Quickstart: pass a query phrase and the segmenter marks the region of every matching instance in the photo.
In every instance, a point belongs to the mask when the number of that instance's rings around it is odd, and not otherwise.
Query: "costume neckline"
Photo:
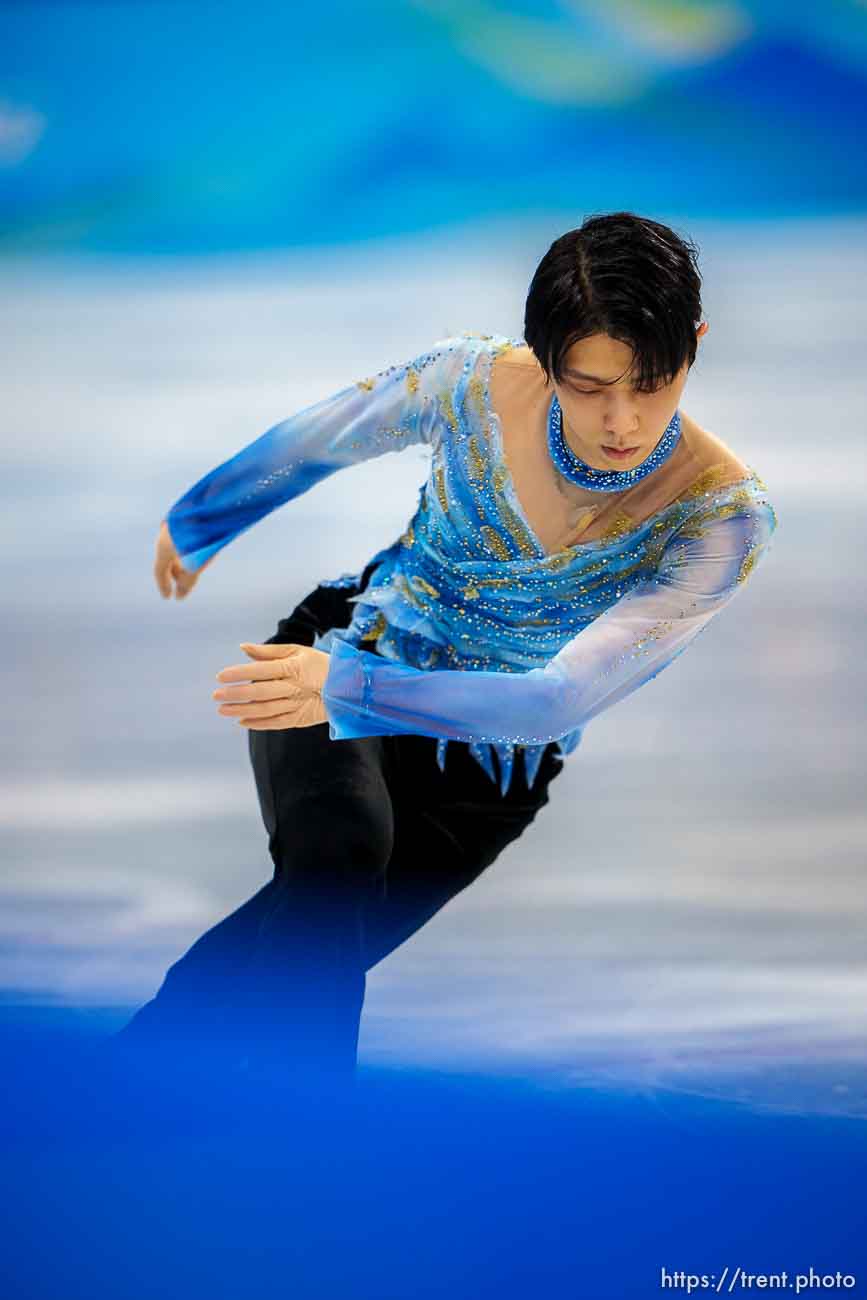
[[[500,418],[493,410],[490,392],[491,375],[495,358],[508,349],[526,346],[524,340],[502,335],[479,336],[481,344],[475,365],[483,354],[487,363],[481,386],[482,402],[490,433],[501,483],[500,491],[518,518],[538,553],[532,560],[517,557],[509,560],[509,564],[543,564],[558,561],[564,566],[568,557],[577,558],[589,549],[605,550],[621,544],[624,538],[641,530],[681,504],[680,499],[676,499],[636,524],[634,528],[626,528],[610,539],[599,537],[575,543],[556,552],[547,552],[529,521],[518,496],[509,466],[506,460]],[[717,492],[727,491],[758,480],[755,473],[751,468],[749,474],[719,488]]]
[[[569,444],[565,434],[563,414],[555,391],[550,400],[546,424],[549,456],[557,472],[568,481],[584,488],[608,495],[625,493],[657,471],[671,458],[680,442],[681,434],[680,411],[676,409],[669,423],[655,446],[638,465],[624,471],[597,468],[584,461]]]

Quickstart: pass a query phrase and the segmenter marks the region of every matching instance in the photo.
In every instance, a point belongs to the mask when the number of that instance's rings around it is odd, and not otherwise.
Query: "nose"
[[[627,394],[617,394],[609,390],[603,416],[603,420],[607,442],[612,446],[619,449],[635,445],[635,439],[638,429],[637,411],[633,400]]]

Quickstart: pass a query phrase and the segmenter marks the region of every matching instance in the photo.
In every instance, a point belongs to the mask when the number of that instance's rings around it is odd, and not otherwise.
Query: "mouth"
[[[639,450],[638,446],[621,449],[619,449],[603,444],[602,449],[607,455],[615,459],[622,460],[631,458]]]

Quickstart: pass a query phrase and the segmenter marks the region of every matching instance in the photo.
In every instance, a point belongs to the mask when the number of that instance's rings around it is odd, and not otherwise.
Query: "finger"
[[[153,567],[153,574],[159,590],[163,597],[168,597],[171,593],[171,583],[169,573],[169,566],[163,558],[158,554]]]
[[[244,718],[263,719],[278,715],[295,707],[301,702],[284,696],[279,699],[259,702],[245,701],[237,703],[220,705],[218,712],[226,716]]]
[[[260,681],[282,679],[295,680],[295,666],[290,667],[288,660],[284,659],[257,661],[241,665],[232,665],[222,670],[216,674],[217,680],[225,682],[256,680]]]
[[[194,585],[196,580],[196,575],[184,569],[180,562],[176,561],[174,570],[176,585],[176,597],[180,599],[184,598],[190,591]]]
[[[304,701],[290,713],[259,719],[248,717],[238,719],[240,725],[244,726],[249,730],[271,730],[293,728],[303,728],[323,723],[328,721],[317,702],[308,699]]]
[[[244,718],[238,719],[239,725],[251,730],[276,730],[293,728],[300,725],[295,714],[283,714],[276,717],[257,719]]]
[[[170,592],[172,589],[172,581],[174,584],[174,594],[178,599],[181,588],[181,578],[182,570],[179,561],[174,557],[168,566],[169,582]]]
[[[242,703],[246,701],[264,701],[291,697],[300,687],[300,683],[287,683],[285,677],[262,682],[244,683],[234,686],[225,686],[214,690],[212,698],[229,703]]]
[[[250,729],[274,729],[287,727],[302,728],[329,721],[318,694],[306,692],[292,702],[283,701],[282,713],[278,702],[274,703],[275,712],[268,715],[254,716],[242,706],[238,721]]]
[[[303,649],[309,648],[290,643],[275,643],[240,643],[240,647],[247,653],[255,654],[262,658],[272,659],[289,656],[299,653]]]

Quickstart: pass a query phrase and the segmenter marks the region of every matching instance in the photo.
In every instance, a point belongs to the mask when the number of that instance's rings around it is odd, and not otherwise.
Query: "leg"
[[[364,962],[367,971],[411,936],[451,899],[493,863],[506,846],[521,835],[548,800],[548,786],[564,765],[551,745],[546,752],[531,791],[526,788],[522,768],[515,771],[507,796],[502,796],[463,744],[449,744],[444,774],[435,763],[435,741],[419,736],[389,737],[395,829],[394,848],[386,873],[385,892],[369,899],[364,911]]]
[[[258,928],[257,938],[230,1002],[231,1019],[243,1026],[253,1056],[259,1061],[330,1063],[341,1072],[354,1069],[365,985],[362,942],[362,908],[380,888],[393,845],[392,801],[382,769],[383,757],[380,738],[331,742],[325,723],[315,727],[277,731],[249,731],[250,751],[275,871],[272,892]]]
[[[128,1043],[172,1045],[200,1057],[214,1053],[236,1060],[245,1054],[261,1064],[280,1061],[293,1068],[317,1068],[344,1075],[354,1070],[365,983],[361,943],[361,907],[380,885],[393,843],[391,800],[381,769],[382,754],[378,739],[331,742],[326,724],[315,727],[248,733],[256,783],[275,869],[274,878],[233,914],[206,933],[170,969],[158,994],[121,1032]]]
[[[174,1043],[177,1049],[195,1038],[197,1051],[202,1052],[207,1044],[220,1055],[233,1050],[221,1008],[235,987],[239,962],[254,945],[259,928],[270,904],[275,886],[273,879],[236,910],[201,936],[168,970],[162,985],[153,999],[144,1005],[114,1038],[125,1046]]]
[[[266,747],[257,746],[254,737],[265,733],[248,732],[249,745],[261,808],[275,869],[274,878],[234,912],[204,934],[168,971],[159,991],[114,1038],[126,1047],[172,1041],[176,1050],[193,1035],[199,1056],[208,1040],[219,1055],[231,1051],[237,1057],[239,1049],[229,1036],[225,1007],[236,995],[240,970],[249,963],[267,917],[279,904],[278,877],[283,869],[277,836],[273,782]],[[353,610],[347,599],[356,589],[317,587],[282,621],[268,643],[294,643],[312,645],[315,635],[333,627],[347,627]],[[364,575],[365,582],[373,566],[369,566]]]

